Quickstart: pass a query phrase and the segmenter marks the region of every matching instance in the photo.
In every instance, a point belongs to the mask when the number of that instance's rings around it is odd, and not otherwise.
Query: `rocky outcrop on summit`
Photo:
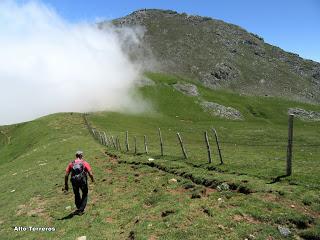
[[[239,70],[234,67],[230,64],[226,63],[217,63],[213,68],[211,72],[198,72],[201,77],[202,81],[204,85],[210,88],[215,88],[229,84],[236,80],[239,76],[240,74]]]
[[[206,17],[194,16],[169,10],[143,9],[134,12],[126,17],[115,19],[112,23],[120,27],[133,26],[142,26],[145,31],[142,43],[134,49],[144,49],[144,53],[150,51],[157,60],[158,66],[156,70],[198,80],[207,87],[230,89],[237,92],[251,95],[274,96],[284,97],[301,101],[320,102],[320,64],[310,60],[306,60],[293,53],[286,52],[278,47],[265,43],[262,37],[248,32],[241,27],[218,20]],[[98,25],[103,26],[104,22]]]

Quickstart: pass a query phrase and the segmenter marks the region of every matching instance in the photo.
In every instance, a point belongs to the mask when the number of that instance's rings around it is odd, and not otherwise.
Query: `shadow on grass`
[[[72,218],[76,215],[80,216],[83,214],[80,214],[78,210],[75,211],[62,218],[58,219],[59,220],[67,220]]]
[[[273,184],[281,181],[282,178],[288,177],[288,175],[282,175],[280,176],[279,176],[273,179],[271,182],[267,183],[268,184]]]

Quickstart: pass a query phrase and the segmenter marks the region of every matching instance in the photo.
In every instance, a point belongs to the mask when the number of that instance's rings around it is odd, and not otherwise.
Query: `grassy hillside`
[[[0,225],[0,239],[74,239],[84,234],[90,239],[242,239],[282,239],[277,226],[287,226],[292,232],[291,238],[318,239],[320,234],[319,164],[319,122],[303,122],[295,118],[293,175],[271,184],[275,178],[285,173],[286,140],[287,134],[287,108],[299,107],[309,110],[320,111],[320,107],[268,97],[249,97],[223,91],[213,91],[198,85],[199,97],[186,96],[171,86],[177,82],[188,81],[180,78],[149,72],[148,76],[156,85],[141,87],[140,93],[153,108],[149,112],[141,114],[129,114],[105,112],[91,113],[87,116],[89,123],[95,128],[120,139],[122,152],[102,145],[89,134],[81,114],[66,113],[50,115],[27,123],[0,127],[0,160],[1,180],[0,204],[1,208]],[[62,191],[65,168],[77,149],[85,151],[85,157],[92,165],[97,182],[90,185],[89,200],[86,214],[63,220],[74,209],[72,191],[65,195]],[[242,114],[245,120],[229,120],[209,115],[198,105],[202,99],[237,108]],[[214,139],[210,131],[209,138],[213,154],[213,163],[208,164],[203,132],[209,130],[215,126],[219,135],[225,165],[219,165]],[[56,227],[55,233],[23,232],[14,232],[12,226]],[[183,159],[175,133],[180,132],[185,144],[189,159]],[[163,135],[165,156],[161,157],[157,132],[160,126]],[[129,133],[130,153],[124,152],[124,138],[126,129]],[[148,137],[149,155],[143,153],[143,134]],[[218,192],[217,187],[222,183],[228,183],[230,190]],[[133,136],[137,136],[138,154],[133,153]],[[70,205],[72,210],[65,210]],[[147,161],[150,157],[156,160]]]
[[[181,79],[157,74],[150,74],[151,78],[157,82],[157,86],[147,86],[142,89],[143,95],[152,105],[157,114],[150,113],[143,115],[127,115],[116,113],[99,113],[90,115],[89,119],[95,124],[97,128],[104,129],[115,137],[119,136],[123,144],[126,129],[131,136],[131,146],[133,146],[133,135],[138,137],[140,151],[143,151],[143,134],[149,138],[151,154],[155,155],[160,153],[157,129],[161,127],[165,145],[165,152],[168,158],[176,159],[181,157],[181,151],[177,141],[176,132],[180,132],[190,156],[189,161],[193,164],[206,164],[207,158],[203,135],[204,131],[208,131],[214,153],[216,153],[214,138],[210,130],[213,127],[217,129],[222,145],[224,159],[228,163],[224,166],[217,166],[220,170],[255,175],[267,179],[271,179],[284,173],[287,141],[287,122],[288,117],[287,110],[291,107],[299,107],[310,110],[319,110],[319,106],[287,101],[278,98],[258,97],[249,97],[222,91],[213,91],[198,85],[200,97],[192,97],[184,95],[172,87],[173,83],[185,81]],[[295,119],[295,145],[294,180],[302,181],[306,184],[317,183],[308,177],[311,172],[317,165],[317,155],[311,153],[319,154],[317,146],[320,142],[318,138],[319,134],[319,122],[305,122]],[[245,120],[233,121],[211,116],[202,109],[198,103],[202,100],[211,101],[238,109],[244,116]],[[214,155],[214,162],[218,163],[216,155]]]

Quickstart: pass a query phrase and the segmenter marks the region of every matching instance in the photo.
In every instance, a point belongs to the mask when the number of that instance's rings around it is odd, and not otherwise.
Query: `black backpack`
[[[78,162],[73,161],[73,166],[71,172],[72,170],[72,174],[71,177],[73,181],[79,182],[85,179],[86,175],[85,172],[85,168],[82,161]]]

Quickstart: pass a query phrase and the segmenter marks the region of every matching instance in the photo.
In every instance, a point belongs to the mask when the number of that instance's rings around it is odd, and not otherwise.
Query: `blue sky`
[[[152,8],[169,9],[196,15],[208,16],[241,26],[249,31],[257,34],[263,37],[266,42],[280,47],[287,51],[298,53],[302,57],[320,62],[320,1],[316,0],[266,0],[262,1],[252,0],[226,0],[222,1],[206,0],[119,0],[115,1],[97,0],[42,0],[41,2],[48,4],[58,12],[58,14],[72,22],[85,21],[95,21],[98,19],[111,19],[127,15],[135,10],[143,8]]]

